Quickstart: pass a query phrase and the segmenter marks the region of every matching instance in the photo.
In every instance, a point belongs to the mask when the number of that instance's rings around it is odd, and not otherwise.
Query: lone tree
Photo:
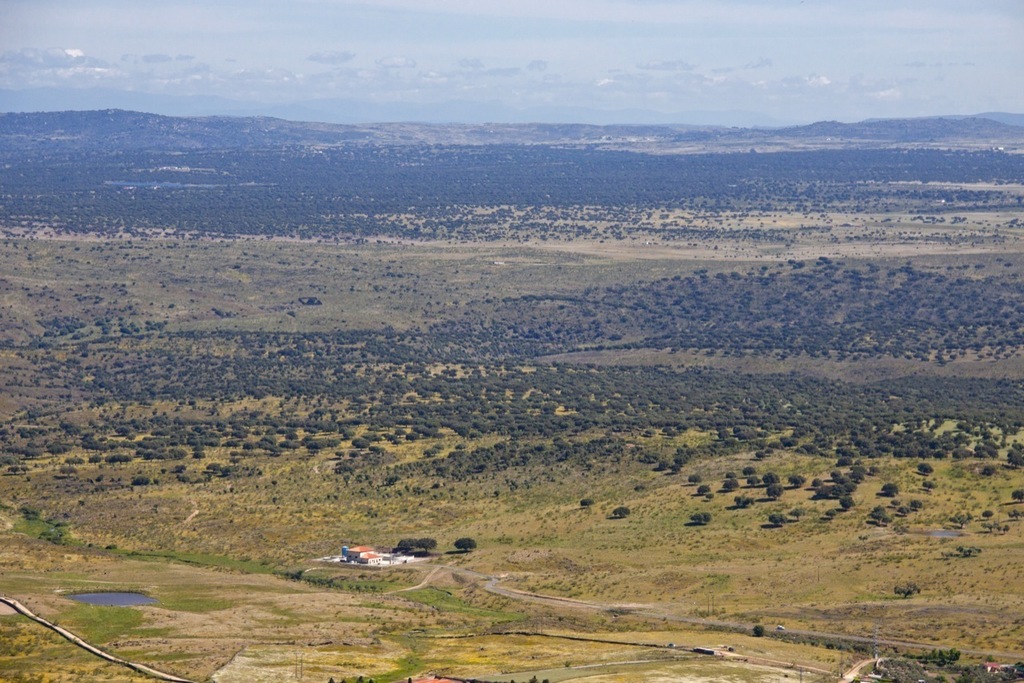
[[[914,582],[905,582],[907,583],[897,584],[894,588],[894,593],[899,596],[905,599],[921,592],[919,586]]]
[[[615,508],[612,512],[612,517],[616,519],[620,519],[630,516],[631,511],[628,507],[624,506],[620,506]]]
[[[787,523],[788,519],[786,515],[782,513],[776,512],[768,515],[768,523],[775,527],[779,527],[783,526]]]
[[[593,498],[587,497],[580,500],[580,508],[588,508],[594,504]]]
[[[473,538],[467,537],[461,537],[454,542],[454,547],[463,552],[468,552],[477,548],[477,543]]]
[[[764,625],[758,624],[753,627],[752,633],[754,637],[763,637],[765,634],[765,630]]]
[[[1012,499],[1018,503],[1024,503],[1024,489],[1015,489],[1011,494]]]

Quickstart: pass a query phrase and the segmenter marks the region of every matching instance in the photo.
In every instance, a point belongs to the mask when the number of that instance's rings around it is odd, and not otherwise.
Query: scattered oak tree
[[[699,512],[691,515],[690,519],[693,524],[698,525],[706,525],[711,522],[712,516],[710,512]]]
[[[880,526],[884,526],[890,523],[892,519],[887,510],[882,506],[876,506],[869,514],[869,519]]]
[[[454,547],[459,550],[465,553],[469,552],[477,548],[477,543],[473,538],[467,537],[462,537],[454,541]]]
[[[965,512],[959,512],[950,517],[950,521],[958,525],[961,530],[969,523],[973,520],[973,516],[969,513]]]

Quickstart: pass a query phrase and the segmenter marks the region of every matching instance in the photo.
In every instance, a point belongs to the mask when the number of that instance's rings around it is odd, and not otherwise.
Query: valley
[[[431,673],[486,681],[777,680],[781,675],[832,682],[875,653],[902,661],[953,648],[964,671],[927,665],[929,677],[972,674],[982,661],[1024,661],[1024,222],[1024,154],[987,127],[985,141],[947,148],[891,141],[836,150],[802,149],[798,134],[777,152],[736,152],[734,140],[707,151],[605,149],[605,142],[477,145],[365,142],[127,149],[118,154],[69,148],[35,157],[8,145],[0,190],[0,592],[108,652],[195,681],[396,681]],[[0,663],[9,681],[148,680],[88,654],[17,615],[0,613]],[[318,562],[348,544],[389,549],[407,540],[434,540],[423,562],[375,567]],[[137,608],[81,605],[66,596],[99,590],[141,592],[158,602]],[[188,176],[209,175],[214,167],[240,184],[214,190]],[[108,184],[175,177],[182,187]]]

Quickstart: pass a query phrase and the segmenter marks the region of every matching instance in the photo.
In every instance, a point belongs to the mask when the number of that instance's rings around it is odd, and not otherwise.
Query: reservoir
[[[133,606],[153,604],[158,601],[141,593],[127,592],[98,592],[96,593],[80,593],[67,596],[76,601],[91,605],[108,606]]]

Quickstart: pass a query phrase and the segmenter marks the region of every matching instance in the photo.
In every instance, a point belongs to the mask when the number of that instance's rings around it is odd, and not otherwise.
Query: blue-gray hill
[[[652,125],[522,124],[425,124],[403,123],[349,125],[296,122],[266,117],[174,117],[120,110],[80,111],[0,114],[0,147],[8,152],[75,150],[182,150],[366,144],[445,144],[468,145],[493,144],[606,145],[652,147],[657,145],[786,143],[827,142],[864,146],[917,143],[989,142],[1002,145],[1024,143],[1024,127],[981,117],[946,117],[878,120],[856,123],[820,122],[809,125],[774,129],[761,129]],[[1004,115],[1007,122],[1017,115]]]

